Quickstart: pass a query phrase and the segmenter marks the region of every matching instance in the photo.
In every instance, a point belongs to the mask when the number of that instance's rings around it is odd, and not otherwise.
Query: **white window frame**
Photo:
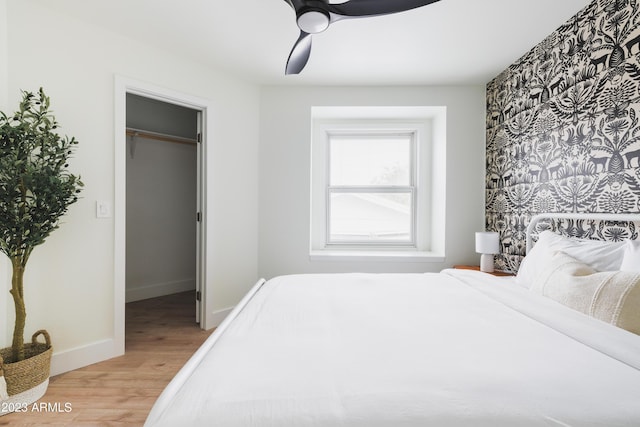
[[[445,126],[445,107],[313,107],[312,112],[310,229],[310,256],[311,260],[337,259],[344,257],[352,260],[356,257],[365,260],[373,257],[377,260],[385,259],[399,261],[427,261],[440,262],[444,260],[444,216]],[[329,241],[329,145],[331,135],[361,135],[412,134],[414,138],[413,147],[413,183],[416,201],[413,205],[412,222],[412,243],[368,241],[343,243]],[[343,190],[358,191],[356,185]],[[434,192],[436,183],[440,189]],[[368,191],[374,187],[366,187]]]
[[[417,245],[416,220],[417,216],[418,184],[417,174],[418,140],[418,131],[411,126],[387,123],[351,123],[339,125],[332,123],[319,124],[320,138],[326,138],[327,153],[325,162],[327,169],[327,179],[325,185],[326,189],[325,196],[326,248],[361,247],[366,249],[382,247],[386,248],[395,247],[405,247],[416,249]],[[338,241],[331,240],[331,195],[339,193],[409,193],[411,198],[410,227],[410,237],[408,242],[400,241],[372,241],[368,240]],[[332,185],[329,178],[331,171],[331,153],[332,137],[350,137],[375,139],[380,137],[401,136],[408,137],[410,142],[410,171],[409,184],[401,186],[379,185]]]

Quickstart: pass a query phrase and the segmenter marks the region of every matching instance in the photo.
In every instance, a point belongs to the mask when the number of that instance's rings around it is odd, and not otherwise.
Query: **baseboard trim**
[[[51,361],[51,376],[57,375],[110,359],[122,355],[115,352],[115,343],[113,339],[106,339],[72,349],[53,353]]]
[[[183,280],[153,284],[144,286],[127,288],[125,300],[126,303],[141,300],[182,292],[193,290],[195,289],[195,279],[186,279]]]
[[[216,327],[219,326],[222,322],[233,309],[235,307],[230,307],[222,309],[211,312],[209,320],[212,322],[208,322],[214,326],[212,327]]]
[[[116,349],[115,340],[110,338],[60,352],[53,352],[51,363],[51,376],[57,375],[120,356],[124,354]],[[233,307],[223,308],[210,313],[212,323],[215,327],[219,326],[226,317],[232,311]]]

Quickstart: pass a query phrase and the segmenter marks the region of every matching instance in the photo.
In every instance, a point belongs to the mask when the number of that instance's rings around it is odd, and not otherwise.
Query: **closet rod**
[[[187,144],[196,144],[197,140],[195,139],[172,135],[149,131],[133,128],[126,128],[126,134],[127,136],[148,138],[162,141],[178,143]]]

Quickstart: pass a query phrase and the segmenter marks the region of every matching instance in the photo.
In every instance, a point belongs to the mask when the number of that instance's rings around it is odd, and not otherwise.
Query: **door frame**
[[[114,87],[114,194],[114,322],[114,349],[117,354],[125,354],[125,308],[126,286],[126,158],[128,151],[126,145],[126,95],[129,93],[193,109],[199,111],[201,139],[198,144],[197,209],[200,213],[200,221],[196,222],[196,286],[200,292],[199,308],[196,312],[199,317],[200,328],[207,329],[206,302],[207,291],[206,250],[206,228],[207,216],[206,212],[207,160],[207,144],[209,132],[212,128],[210,112],[214,110],[210,101],[144,82],[116,75]]]

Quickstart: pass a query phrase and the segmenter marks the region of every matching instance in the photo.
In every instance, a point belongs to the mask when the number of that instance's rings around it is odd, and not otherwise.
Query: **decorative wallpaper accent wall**
[[[640,5],[638,0],[595,0],[487,85],[486,154],[486,225],[488,230],[499,231],[501,238],[502,254],[496,257],[496,268],[516,271],[525,252],[525,232],[531,216],[545,212],[602,212],[623,213],[640,212]],[[605,225],[600,233],[608,233]],[[574,232],[582,234],[578,227]]]

